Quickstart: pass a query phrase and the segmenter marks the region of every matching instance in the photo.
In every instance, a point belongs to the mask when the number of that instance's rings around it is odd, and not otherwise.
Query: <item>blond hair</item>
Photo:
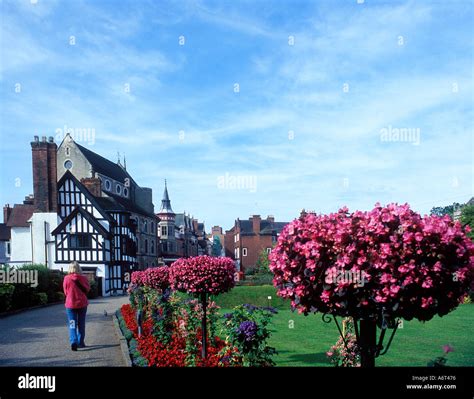
[[[70,263],[68,273],[71,274],[75,273],[80,274],[82,274],[82,270],[80,264],[76,261],[74,261]]]

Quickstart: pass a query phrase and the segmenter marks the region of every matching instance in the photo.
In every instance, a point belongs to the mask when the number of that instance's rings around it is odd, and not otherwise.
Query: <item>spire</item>
[[[124,153],[123,162],[124,160],[124,165],[123,166],[126,171],[126,158]]]
[[[161,205],[160,213],[170,213],[174,214],[173,210],[172,210],[168,192],[167,187],[167,182],[165,178],[165,185],[162,202]]]

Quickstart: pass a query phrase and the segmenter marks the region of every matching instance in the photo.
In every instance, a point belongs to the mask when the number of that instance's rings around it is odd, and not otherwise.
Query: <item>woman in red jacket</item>
[[[78,262],[74,261],[69,265],[69,274],[64,279],[63,288],[66,298],[65,304],[68,320],[71,349],[76,352],[78,347],[82,348],[85,347],[84,339],[85,337],[85,322],[88,302],[87,298],[87,294],[90,289],[89,281],[86,277],[82,275],[82,270]]]

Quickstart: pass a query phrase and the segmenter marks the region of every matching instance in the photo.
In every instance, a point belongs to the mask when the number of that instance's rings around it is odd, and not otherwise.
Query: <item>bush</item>
[[[95,279],[90,282],[90,290],[87,295],[87,296],[89,299],[93,299],[98,297],[98,283],[96,279]]]
[[[253,305],[246,304],[235,307],[232,312],[224,315],[225,321],[223,324],[222,333],[226,336],[226,340],[232,348],[236,348],[237,352],[228,357],[230,365],[241,365],[249,367],[267,367],[276,365],[271,357],[276,354],[276,350],[266,344],[271,336],[271,332],[268,326],[272,318],[272,314],[277,312],[275,309],[258,307]]]
[[[54,302],[58,302],[60,301],[64,302],[65,298],[65,294],[63,292],[59,291],[55,293],[54,298]]]
[[[48,303],[48,296],[46,293],[42,292],[38,293],[36,293],[36,300],[38,305],[44,305]]]
[[[0,312],[5,312],[10,310],[12,306],[12,303],[13,293],[15,289],[15,286],[11,284],[0,284]]]
[[[46,266],[39,264],[33,264],[29,265],[23,265],[17,268],[18,271],[37,271],[37,286],[33,287],[29,284],[18,283],[14,285],[14,290],[11,295],[10,309],[15,310],[64,300],[64,295],[62,292],[64,273],[57,270],[49,270]]]

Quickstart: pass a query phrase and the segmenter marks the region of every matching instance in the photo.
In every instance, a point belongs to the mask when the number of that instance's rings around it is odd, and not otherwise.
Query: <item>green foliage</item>
[[[5,312],[10,310],[12,306],[12,303],[13,293],[16,287],[12,284],[0,284],[0,312]]]
[[[474,240],[474,205],[467,205],[462,208],[461,212],[461,216],[460,220],[463,225],[468,225],[472,229],[471,230],[468,235],[470,238]]]
[[[48,295],[44,292],[38,292],[40,293],[36,293],[36,300],[39,306],[40,305],[44,305],[48,303]]]
[[[219,236],[213,236],[212,253],[211,251],[212,256],[217,257],[221,256],[222,250],[222,244],[220,240]]]
[[[268,341],[271,335],[271,331],[268,327],[271,321],[273,313],[276,312],[274,309],[258,307],[246,304],[235,307],[231,312],[224,315],[225,321],[223,322],[222,333],[225,337],[226,341],[230,343],[232,347],[237,348],[238,352],[237,357],[231,357],[230,363],[239,364],[250,367],[265,367],[274,366],[275,364],[272,358],[276,353],[275,348],[269,346]]]
[[[256,264],[256,272],[262,274],[262,273],[271,274],[269,267],[270,262],[269,259],[269,255],[266,250],[267,249],[262,249],[260,253],[259,254]]]
[[[453,203],[452,205],[444,206],[433,207],[430,212],[431,215],[440,216],[449,215],[452,219],[454,214],[455,209],[458,209],[461,205],[458,203]]]
[[[129,343],[129,351],[132,363],[133,366],[138,367],[148,367],[148,361],[144,358],[141,355],[138,349],[138,345],[137,341],[133,338],[132,338]]]
[[[90,290],[87,295],[88,298],[90,299],[94,299],[98,297],[98,283],[96,279],[90,281]]]
[[[62,289],[64,274],[59,271],[48,269],[45,265],[39,264],[25,264],[14,269],[21,272],[37,272],[37,281],[38,285],[34,288],[31,284],[17,283],[14,284],[14,289],[10,296],[4,298],[10,304],[3,303],[3,300],[0,296],[0,309],[8,308],[10,310],[15,310],[64,300],[64,295]],[[13,269],[5,265],[2,269],[7,272]]]
[[[350,316],[342,320],[344,340],[340,335],[336,344],[332,346],[326,354],[332,364],[337,367],[360,367],[360,351],[354,331],[354,325],[353,320]]]

